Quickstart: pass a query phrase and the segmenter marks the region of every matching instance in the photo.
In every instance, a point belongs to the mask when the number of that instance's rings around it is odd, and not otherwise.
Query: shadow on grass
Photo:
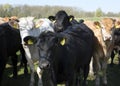
[[[106,86],[120,86],[120,66],[118,64],[114,64],[112,67],[109,63],[107,69],[107,77],[108,85]],[[88,86],[95,86],[95,80],[94,79],[92,80],[89,79],[88,82]],[[90,78],[90,77],[91,76],[87,77]],[[101,84],[101,86],[102,86],[102,85]]]
[[[18,75],[19,76],[15,79],[12,78],[12,67],[8,67],[10,68],[6,68],[4,72],[2,84],[2,86],[29,86],[30,78],[30,71],[29,74],[25,76],[23,72],[23,66],[22,68],[18,67],[18,72],[19,70]],[[119,64],[114,64],[112,67],[108,64],[107,74],[108,86],[120,86],[120,66],[117,65]],[[94,84],[95,82],[93,78],[93,80],[89,80],[88,78],[88,86],[95,86]],[[36,82],[38,78],[37,79],[37,75],[35,76],[36,80]],[[37,86],[37,82],[35,84],[35,86]],[[90,75],[89,78],[91,78]]]
[[[120,66],[118,64],[114,64],[112,67],[109,63],[108,65],[107,74],[108,82],[108,86],[120,86]]]
[[[30,70],[29,68],[29,73],[26,75],[24,75],[23,69],[25,68],[21,67],[18,66],[18,77],[16,78],[11,77],[13,76],[12,71],[12,67],[6,68],[4,72],[2,83],[2,85],[0,86],[29,86],[30,80]],[[37,79],[37,75],[36,73],[35,78],[36,80],[35,81],[39,80]],[[35,86],[37,86],[37,83],[35,83]]]

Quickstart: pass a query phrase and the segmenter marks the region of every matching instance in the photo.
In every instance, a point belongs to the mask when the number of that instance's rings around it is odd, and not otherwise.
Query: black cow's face
[[[56,42],[55,41],[54,33],[52,32],[48,32],[50,33],[45,33],[44,35],[44,33],[40,35],[39,40],[38,38],[37,46],[39,50],[40,60],[39,59],[39,64],[40,68],[44,69],[50,67],[50,63],[51,57],[50,59],[51,52]]]
[[[39,54],[40,56],[39,64],[40,68],[44,69],[49,68],[51,64],[54,60],[54,56],[53,56],[55,49],[57,49],[58,46],[62,46],[65,45],[65,39],[63,39],[63,38],[60,34],[58,37],[58,34],[52,32],[48,32],[46,33],[42,33],[39,37],[37,44],[36,44],[39,50]]]
[[[59,32],[64,30],[68,28],[65,28],[68,26],[69,22],[69,17],[65,11],[59,11],[55,16],[55,20],[54,27],[56,32]]]

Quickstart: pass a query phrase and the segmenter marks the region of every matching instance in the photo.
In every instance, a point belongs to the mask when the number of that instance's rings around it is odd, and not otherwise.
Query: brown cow
[[[2,18],[4,17],[0,17],[0,24],[2,24],[10,21],[14,22],[14,20],[17,20],[18,22],[18,17],[14,16],[10,16],[12,17],[6,17]]]
[[[104,86],[105,85],[107,85],[107,79],[106,75],[107,65],[108,58],[110,57],[112,49],[113,49],[114,41],[113,43],[114,39],[113,35],[114,29],[113,31],[114,25],[114,20],[111,18],[104,18],[100,21],[102,22],[98,22],[86,21],[84,22],[86,25],[92,29],[96,37],[95,40],[95,46],[93,56],[93,68],[96,76],[95,80],[95,84],[96,86],[100,86],[100,75],[102,78]]]

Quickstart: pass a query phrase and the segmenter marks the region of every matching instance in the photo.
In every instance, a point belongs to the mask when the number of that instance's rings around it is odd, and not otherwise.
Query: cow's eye
[[[43,50],[44,49],[40,46],[42,45],[37,45],[37,46],[39,50]]]
[[[40,39],[40,43],[43,43],[44,41],[44,39]]]

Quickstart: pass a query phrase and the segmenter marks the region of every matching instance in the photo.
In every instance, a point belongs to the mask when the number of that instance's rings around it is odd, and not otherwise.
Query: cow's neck
[[[65,23],[64,24],[64,29],[63,27],[64,30],[68,28],[70,25],[71,27],[71,23],[69,22]]]

